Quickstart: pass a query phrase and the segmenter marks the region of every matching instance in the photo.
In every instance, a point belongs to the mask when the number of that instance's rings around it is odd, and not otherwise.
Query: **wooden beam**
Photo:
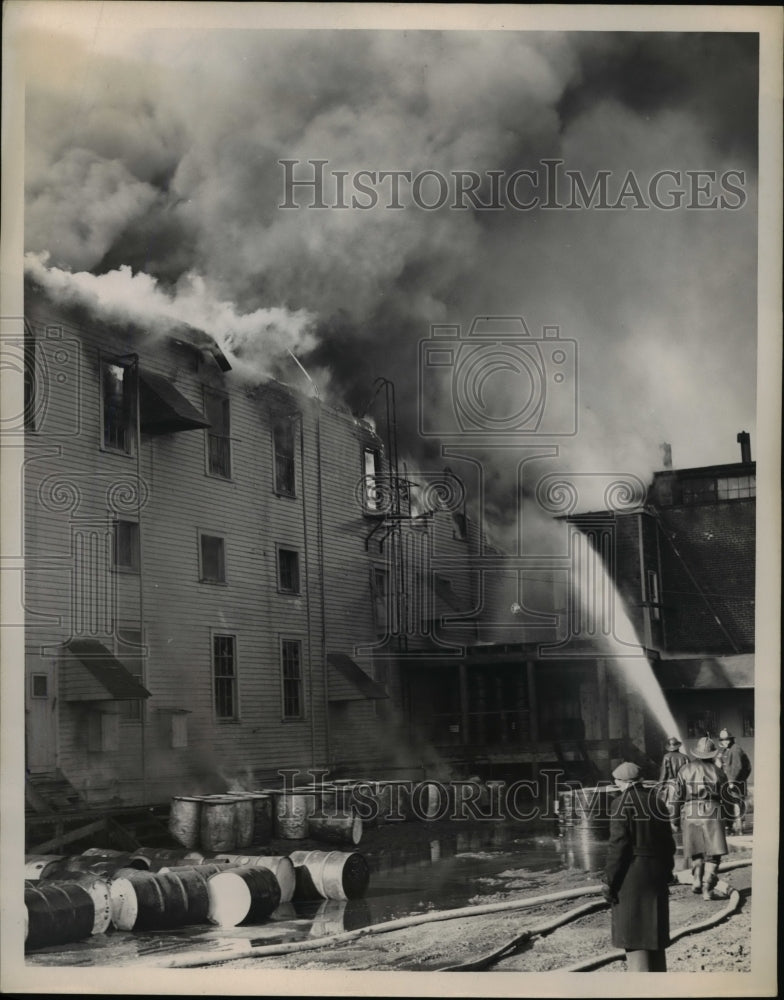
[[[97,821],[64,833],[60,833],[55,837],[36,846],[30,849],[29,853],[34,854],[44,854],[72,842],[77,841],[93,833],[106,830],[107,821],[105,817]]]

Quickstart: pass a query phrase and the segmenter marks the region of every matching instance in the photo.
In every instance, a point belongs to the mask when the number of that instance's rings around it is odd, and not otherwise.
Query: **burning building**
[[[31,283],[26,296],[25,474],[26,764],[30,781],[61,774],[84,804],[159,802],[178,789],[225,789],[232,778],[261,782],[281,768],[327,767],[343,720],[355,745],[366,747],[377,727],[375,703],[388,695],[372,672],[371,648],[377,637],[377,610],[370,595],[375,564],[364,542],[370,526],[363,500],[366,455],[381,454],[381,443],[369,424],[271,380],[250,382],[235,372],[213,338],[188,326],[167,327],[164,333],[101,321],[82,307],[57,304]]]

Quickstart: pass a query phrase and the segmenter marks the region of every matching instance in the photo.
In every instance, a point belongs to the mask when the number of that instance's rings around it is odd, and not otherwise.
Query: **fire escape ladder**
[[[729,643],[734,653],[740,653],[741,651],[737,643],[721,620],[716,610],[685,559],[679,550],[663,522],[659,511],[655,507],[649,506],[645,509],[653,516],[664,537],[709,611],[717,625]],[[660,599],[664,600],[664,591]]]

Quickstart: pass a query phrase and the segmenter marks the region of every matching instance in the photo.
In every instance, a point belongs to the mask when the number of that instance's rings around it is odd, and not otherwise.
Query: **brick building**
[[[614,536],[611,572],[685,741],[709,734],[714,737],[726,726],[753,760],[754,744],[755,541],[756,537],[756,463],[751,459],[749,435],[742,431],[737,437],[741,447],[741,462],[678,470],[667,468],[655,473],[644,504],[634,511],[573,516],[572,521],[594,536],[604,517]],[[652,733],[647,741],[652,752],[661,738]]]

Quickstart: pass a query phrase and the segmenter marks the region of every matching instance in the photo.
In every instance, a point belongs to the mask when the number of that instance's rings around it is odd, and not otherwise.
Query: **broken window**
[[[273,430],[274,470],[275,492],[282,495],[295,497],[295,446],[294,421],[290,418],[281,418],[275,423]]]
[[[205,388],[204,394],[205,408],[205,415],[210,424],[210,428],[207,432],[207,468],[210,475],[228,479],[231,475],[230,422],[230,406],[228,396],[215,390]]]
[[[130,453],[132,449],[133,435],[133,421],[135,410],[135,397],[133,371],[131,366],[114,361],[102,361],[101,368],[103,434],[103,446],[108,449]]]
[[[363,453],[364,485],[363,493],[365,510],[370,513],[377,513],[382,511],[385,505],[384,488],[381,478],[381,459],[379,450],[371,447],[365,447]]]

